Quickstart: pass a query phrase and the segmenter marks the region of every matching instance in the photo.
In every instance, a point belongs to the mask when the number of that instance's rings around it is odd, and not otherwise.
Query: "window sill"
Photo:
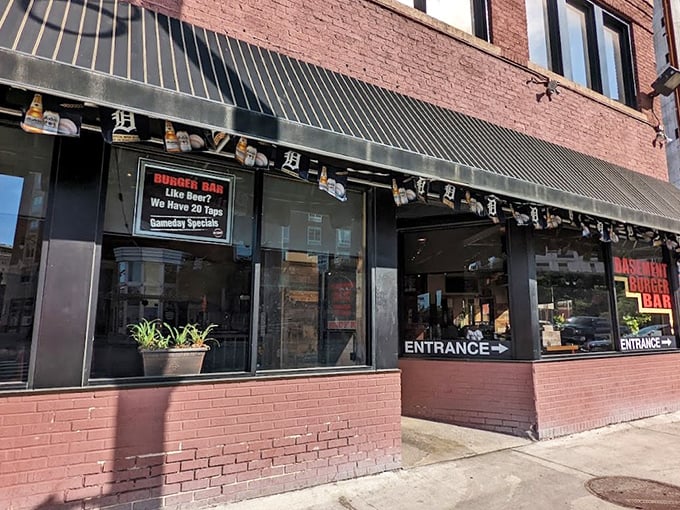
[[[636,356],[680,354],[680,349],[665,349],[667,350],[649,351],[632,351],[628,352],[616,351],[612,351],[594,352],[590,353],[586,352],[582,352],[571,354],[543,354],[541,359],[535,361],[540,362],[555,362],[587,360],[606,358],[618,358]]]
[[[414,8],[409,7],[396,0],[369,0],[370,2],[383,7],[399,15],[412,20],[426,27],[434,30],[495,57],[502,58],[503,54],[501,48],[475,36],[438,20]],[[514,65],[521,67],[527,70],[544,76],[549,79],[558,81],[562,87],[572,91],[644,123],[649,123],[648,117],[636,109],[609,98],[595,91],[581,85],[530,61],[525,64],[513,61]]]
[[[256,375],[242,372],[215,374],[199,374],[195,376],[169,377],[165,378],[143,377],[112,379],[94,379],[82,387],[59,387],[32,389],[27,388],[25,384],[21,387],[15,386],[0,386],[0,396],[9,396],[17,394],[47,394],[70,393],[111,389],[128,389],[148,387],[168,387],[177,386],[248,382],[268,380],[286,380],[304,378],[320,378],[336,376],[363,375],[398,372],[399,368],[385,369],[378,369],[368,366],[357,366],[355,367],[329,367],[325,369],[300,369],[280,370],[268,372],[260,372]]]
[[[400,15],[410,19],[450,37],[494,56],[501,56],[501,49],[498,47],[486,41],[466,32],[434,18],[414,8],[409,7],[395,0],[368,0],[371,2],[388,9]]]
[[[550,80],[554,80],[558,82],[561,88],[565,88],[595,101],[601,104],[645,123],[649,122],[648,117],[643,113],[631,107],[609,98],[600,93],[574,82],[563,76],[553,72],[546,68],[532,62],[527,62],[528,69],[544,76]]]

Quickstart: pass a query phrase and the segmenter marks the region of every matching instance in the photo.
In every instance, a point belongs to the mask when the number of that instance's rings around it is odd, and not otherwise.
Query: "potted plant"
[[[188,375],[200,373],[206,351],[210,348],[208,342],[218,342],[208,336],[217,325],[212,323],[203,329],[196,324],[189,324],[179,327],[175,327],[157,320],[143,319],[139,322],[128,326],[131,336],[139,344],[139,350],[142,356],[145,376],[165,376]]]

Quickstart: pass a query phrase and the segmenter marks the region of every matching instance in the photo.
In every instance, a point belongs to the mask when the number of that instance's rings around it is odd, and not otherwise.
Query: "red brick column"
[[[402,406],[404,415],[518,435],[524,435],[535,427],[536,420],[533,396],[532,363],[479,362],[460,360],[430,360],[401,358],[400,363],[402,374]]]

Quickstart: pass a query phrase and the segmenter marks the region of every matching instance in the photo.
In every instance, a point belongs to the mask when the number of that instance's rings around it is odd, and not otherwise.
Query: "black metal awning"
[[[354,79],[302,61],[116,0],[8,0],[0,10],[0,83],[73,98],[153,116],[231,132],[361,164],[454,182],[484,191],[680,234],[680,192],[668,183],[523,134]]]

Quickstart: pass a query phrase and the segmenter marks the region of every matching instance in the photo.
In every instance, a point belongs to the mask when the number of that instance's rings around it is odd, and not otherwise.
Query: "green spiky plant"
[[[208,344],[209,342],[219,343],[216,339],[209,337],[210,332],[219,326],[216,324],[210,324],[206,327],[201,329],[197,324],[187,324],[185,327],[188,331],[189,338],[193,347],[205,347],[209,348]]]
[[[163,335],[160,321],[156,320],[149,320],[145,318],[136,323],[128,325],[127,327],[132,337],[139,345],[140,349],[156,350],[168,348],[170,338]]]
[[[197,324],[189,324],[179,327],[175,327],[158,319],[150,320],[143,318],[138,323],[132,324],[127,326],[131,336],[138,344],[140,349],[145,350],[160,350],[172,348],[209,348],[208,342],[213,342],[219,344],[217,340],[209,337],[210,332],[218,326],[215,324],[211,324],[204,328],[200,328]]]
[[[168,338],[169,338],[170,347],[177,348],[186,348],[193,347],[189,337],[189,324],[179,328],[174,327],[167,323],[163,323],[164,328],[169,332]]]

